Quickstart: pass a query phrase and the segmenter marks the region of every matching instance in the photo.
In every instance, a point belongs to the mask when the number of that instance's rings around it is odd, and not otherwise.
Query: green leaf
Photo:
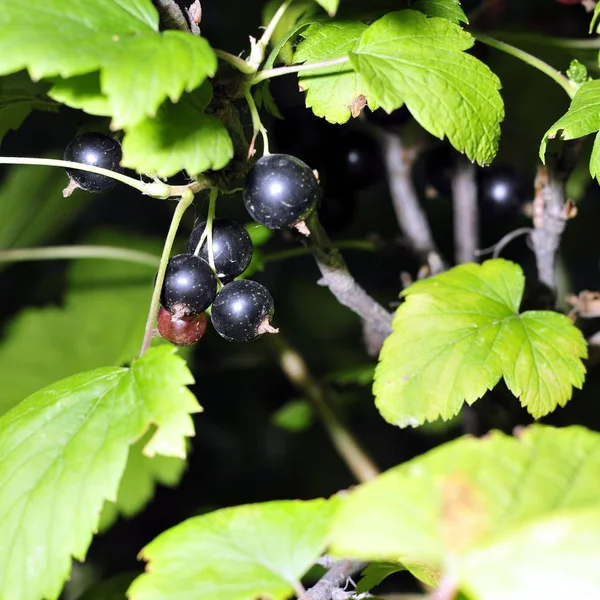
[[[179,482],[185,470],[186,462],[179,457],[159,456],[149,457],[143,454],[143,449],[154,433],[150,430],[147,434],[130,447],[127,462],[121,478],[116,500],[106,502],[102,511],[101,521],[98,526],[99,531],[103,531],[109,528],[117,519],[120,514],[129,518],[141,511],[154,496],[157,483],[170,487],[175,487]]]
[[[600,131],[600,80],[594,80],[585,83],[581,86],[572,100],[567,112],[551,126],[545,134],[540,145],[540,159],[545,162],[546,147],[549,139],[572,140]],[[595,146],[590,161],[590,172],[593,177],[597,177],[600,170],[600,161]]]
[[[360,74],[368,92],[368,97],[389,112],[399,108],[405,103],[414,117],[425,129],[438,138],[446,136],[454,147],[482,165],[489,164],[496,154],[500,133],[500,123],[504,117],[504,106],[499,92],[500,82],[487,66],[464,51],[473,46],[474,38],[455,24],[440,18],[428,18],[418,11],[405,10],[388,14],[377,21],[366,30],[350,57],[355,70]]]
[[[460,5],[460,0],[419,0],[411,7],[422,12],[431,17],[441,17],[456,23],[469,23],[468,19]]]
[[[186,92],[198,88],[206,78],[215,74],[217,65],[216,56],[205,39],[176,31],[158,32],[158,14],[150,2],[141,0],[73,0],[67,3],[62,0],[34,0],[26,4],[11,0],[5,0],[0,18],[0,75],[27,69],[33,79],[58,76],[65,78],[100,71],[101,92],[106,96],[115,129],[129,127],[155,115],[158,108],[168,97],[174,103]]]
[[[594,557],[600,536],[600,435],[580,427],[558,428],[533,426],[523,431],[518,440],[498,432],[479,439],[467,437],[441,446],[425,455],[393,469],[351,492],[334,519],[331,552],[360,560],[385,560],[404,565],[421,579],[435,586],[442,573],[470,597],[491,599],[537,597],[533,590],[543,585],[544,597],[561,598],[565,589],[577,589],[583,596],[594,596],[600,584],[598,570],[591,566],[591,558],[584,558],[584,566],[570,569],[584,554]],[[551,583],[546,590],[547,577]]]
[[[404,567],[395,563],[382,562],[370,563],[363,571],[361,580],[357,582],[356,593],[359,594],[367,592],[378,585],[389,576],[397,572],[405,570]]]
[[[299,432],[304,431],[310,427],[314,420],[314,414],[311,405],[304,399],[296,399],[288,402],[279,408],[271,417],[271,422],[276,426],[290,432]]]
[[[352,107],[365,100],[368,91],[359,74],[355,72],[349,62],[338,65],[312,70],[307,74],[301,73],[299,77],[300,87],[306,91],[306,104],[317,116],[322,117],[332,123],[345,123],[352,115]],[[321,23],[313,24],[301,34],[304,39],[299,45],[294,56],[294,63],[314,63],[343,57],[356,49],[359,40],[368,27],[364,23],[349,21],[338,21],[331,23]]]
[[[375,368],[374,364],[368,363],[338,370],[327,375],[326,380],[337,385],[371,385],[374,378]]]
[[[194,434],[190,414],[201,410],[195,399],[186,388],[193,380],[183,361],[174,355],[174,349],[167,345],[151,349],[129,369],[112,367],[82,373],[63,380],[35,393],[6,414],[0,420],[0,539],[11,542],[0,545],[0,597],[33,600],[41,598],[57,598],[71,565],[71,556],[83,560],[96,527],[104,500],[116,498],[118,484],[126,464],[128,447],[141,437],[152,423],[158,428],[143,450],[148,455],[185,456],[185,438]]]
[[[600,130],[594,138],[594,142],[592,152],[590,158],[590,166],[589,164],[590,175],[600,181]]]
[[[47,94],[56,101],[78,109],[83,110],[89,114],[108,117],[111,116],[111,108],[106,95],[102,93],[98,71],[91,73],[71,77],[67,79],[57,78],[53,79],[53,85]]]
[[[5,249],[34,245],[46,242],[56,236],[80,214],[91,201],[89,195],[75,194],[67,199],[63,198],[62,191],[69,181],[63,170],[50,168],[20,165],[11,167],[0,185],[0,248]],[[0,263],[2,267],[7,263]]]
[[[205,600],[254,600],[259,597],[280,600],[290,597],[296,583],[325,550],[330,522],[338,502],[322,500],[306,501],[280,501],[229,508],[190,519],[160,535],[141,552],[148,563],[145,574],[134,581],[128,593],[130,600],[189,600],[201,598]]]
[[[150,266],[123,262],[85,259],[75,262],[70,273],[71,288],[63,307],[32,308],[24,310],[9,324],[0,348],[0,380],[4,383],[0,401],[0,415],[34,392],[58,380],[76,373],[104,366],[128,363],[138,351],[145,327],[146,311],[149,304],[156,269]],[[121,245],[141,249],[159,248],[155,243],[136,239],[130,235],[128,242]],[[105,237],[95,238],[99,241],[111,241]],[[62,202],[72,202],[61,197]]]
[[[315,0],[322,8],[326,10],[329,16],[331,17],[335,16],[339,6],[339,0]]]
[[[78,600],[126,600],[126,592],[130,584],[139,573],[130,571],[121,573],[99,583],[93,585],[84,592],[82,596],[78,597]]]
[[[405,290],[406,301],[397,310],[393,325],[394,330],[384,343],[375,375],[374,392],[378,409],[387,421],[402,427],[413,426],[441,417],[447,419],[457,414],[464,401],[471,405],[503,377],[508,389],[519,398],[522,405],[536,418],[551,412],[557,405],[564,406],[571,397],[573,387],[581,388],[585,372],[581,359],[587,356],[586,343],[579,329],[564,315],[549,311],[528,311],[519,315],[518,310],[524,288],[524,276],[519,265],[496,258],[480,265],[466,264],[414,284]]]
[[[165,102],[154,119],[148,119],[129,129],[123,141],[123,166],[132,168],[144,173],[152,173],[160,177],[169,177],[184,169],[192,176],[210,169],[217,170],[223,168],[233,156],[233,144],[227,130],[219,119],[203,113],[208,97],[206,88],[202,88],[193,93],[185,96],[176,104]]]
[[[58,107],[52,103],[42,99],[24,90],[12,89],[3,89],[0,84],[0,142],[9,130],[15,130],[19,128],[23,122],[33,109],[57,111]]]

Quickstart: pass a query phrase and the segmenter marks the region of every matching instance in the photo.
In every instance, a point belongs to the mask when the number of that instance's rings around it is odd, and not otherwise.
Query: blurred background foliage
[[[117,576],[84,598],[121,598],[133,571],[141,569],[135,555],[160,532],[190,516],[221,507],[273,499],[325,497],[356,482],[336,453],[309,402],[289,383],[279,367],[276,348],[267,337],[246,345],[228,344],[210,329],[205,339],[186,355],[197,384],[192,388],[205,410],[195,417],[196,432],[187,466],[178,486],[168,472],[156,475],[163,482],[144,512],[126,519],[108,510],[85,566],[76,567],[64,598],[74,598],[91,583]],[[415,276],[420,266],[401,239],[388,192],[382,160],[375,138],[376,127],[396,128],[407,142],[421,149],[412,174],[441,250],[452,257],[452,206],[443,185],[453,150],[419,129],[406,111],[361,118],[342,127],[325,124],[305,109],[294,76],[273,81],[272,91],[285,120],[269,119],[269,130],[276,149],[299,156],[320,171],[325,190],[321,218],[335,241],[368,241],[372,250],[348,249],[343,253],[355,278],[390,310],[397,305],[403,271]],[[127,362],[140,344],[154,275],[152,267],[118,262],[82,260],[0,264],[0,389],[0,412],[40,387],[79,370]],[[254,277],[268,286],[276,301],[275,324],[305,359],[316,377],[334,391],[335,408],[383,470],[466,432],[480,434],[494,427],[508,431],[531,420],[501,385],[455,420],[402,431],[383,423],[374,406],[370,389],[374,361],[365,350],[359,318],[337,303],[327,289],[317,285],[319,274],[311,256],[284,257],[288,250],[299,247],[291,235],[281,232],[260,241]],[[175,204],[145,197],[122,185],[98,197],[78,191],[65,200],[60,193],[68,179],[61,169],[4,166],[0,171],[0,249],[61,244],[105,243],[158,254]],[[502,80],[506,114],[497,162],[512,171],[532,195],[539,141],[546,130],[567,108],[569,100],[554,82],[513,58],[479,45],[473,50]],[[560,38],[586,38],[589,18],[581,6],[565,5],[549,0],[500,0],[478,16],[474,25],[533,53],[564,72],[575,57],[597,74],[597,51],[560,48]],[[568,225],[561,250],[562,293],[600,289],[599,188],[587,175],[585,154],[568,187],[580,212]],[[33,110],[19,130],[7,133],[0,146],[3,156],[61,156],[66,144],[81,130],[106,130],[107,122],[63,107],[56,112]],[[260,27],[262,3],[224,0],[203,3],[202,32],[214,46],[238,54]],[[578,423],[600,429],[600,412],[596,409],[600,371],[591,360],[586,385],[566,407],[544,420],[559,425]],[[493,244],[509,231],[529,223],[522,211],[503,212],[482,204],[481,217],[482,246]],[[533,257],[523,237],[510,244],[503,255],[522,264],[533,281]],[[238,196],[220,198],[217,215],[250,221]],[[196,219],[205,215],[206,198],[199,197],[181,227],[178,244],[183,247]],[[389,579],[388,586],[411,589],[410,579],[400,573]],[[466,11],[478,8],[480,1],[463,2]],[[592,320],[584,323],[587,334],[598,328]],[[132,469],[139,474],[144,470],[132,457]],[[120,513],[135,513],[125,500]],[[152,484],[140,501],[146,502],[152,495]]]

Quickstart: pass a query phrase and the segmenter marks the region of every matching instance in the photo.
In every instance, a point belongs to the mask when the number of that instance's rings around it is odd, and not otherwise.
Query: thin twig
[[[312,70],[320,69],[341,64],[349,63],[349,56],[345,56],[315,63],[299,64],[281,67],[277,67],[260,71],[256,75],[250,79],[250,85],[255,85],[264,80],[280,76]]]
[[[268,340],[277,353],[278,359],[282,370],[291,383],[306,396],[316,409],[339,455],[359,482],[364,482],[374,479],[379,473],[378,469],[370,458],[360,446],[358,442],[349,429],[340,421],[330,405],[328,398],[333,392],[322,385],[312,374],[303,358],[279,333],[275,336],[269,336]]]
[[[161,26],[165,29],[173,29],[183,31],[187,33],[191,33],[191,26],[182,10],[174,0],[152,0],[152,2],[159,14]]]
[[[491,253],[493,258],[499,257],[503,249],[512,241],[520,236],[528,234],[532,232],[534,228],[528,227],[521,227],[523,228],[518,228],[510,232],[504,236],[495,244],[483,249],[479,249],[475,251],[475,256],[480,257]]]
[[[334,246],[321,224],[315,210],[306,220],[306,225],[311,234],[304,238],[305,244],[311,251],[322,274],[321,285],[327,286],[339,302],[357,314],[376,330],[385,335],[389,335],[392,330],[392,315],[370,296],[366,292],[352,277],[341,254]]]
[[[331,600],[334,592],[339,589],[343,589],[350,578],[365,568],[366,563],[348,560],[339,560],[333,564],[329,570],[323,576],[313,587],[307,590],[305,594],[300,597],[299,600]]]
[[[49,260],[97,259],[116,260],[148,265],[156,268],[159,263],[159,257],[145,252],[124,248],[108,246],[80,245],[72,246],[58,246],[35,248],[24,248],[0,250],[0,262],[15,262]]]
[[[538,280],[552,291],[556,291],[555,272],[555,260],[561,237],[569,217],[569,212],[566,197],[566,181],[577,163],[582,145],[582,140],[564,142],[562,149],[562,153],[559,157],[553,156],[548,156],[546,166],[539,167],[535,183],[535,196],[533,204],[533,220],[534,230],[531,234],[532,249],[535,255],[538,274]]]
[[[434,241],[428,221],[420,203],[412,182],[411,173],[412,163],[407,158],[400,136],[392,132],[381,131],[380,135],[387,172],[388,183],[393,205],[399,225],[404,235],[409,241],[413,249],[424,263],[428,263],[431,274],[439,273],[446,268]]]
[[[458,161],[452,180],[452,195],[453,199],[455,260],[457,264],[471,262],[475,259],[479,241],[477,186],[475,175],[475,168],[473,164],[463,159]]]

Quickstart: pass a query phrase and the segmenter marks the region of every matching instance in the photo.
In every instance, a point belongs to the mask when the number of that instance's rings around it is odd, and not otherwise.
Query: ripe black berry
[[[284,154],[272,154],[261,157],[252,168],[247,177],[243,193],[243,198],[246,208],[253,219],[271,229],[293,226],[306,218],[316,205],[320,194],[319,185],[315,176],[309,166],[297,158]]]
[[[216,295],[217,287],[217,280],[212,270],[206,261],[199,257],[191,254],[180,254],[171,258],[168,263],[161,295],[161,305],[172,314],[179,318],[183,316],[195,315],[204,312],[211,304]]]
[[[157,322],[158,330],[161,336],[168,341],[178,346],[189,346],[198,342],[205,334],[207,327],[207,320],[204,312],[197,315],[177,317],[161,307],[158,314]]]
[[[64,160],[100,167],[121,172],[120,163],[122,156],[121,146],[119,142],[108,136],[100,133],[85,133],[72,140],[64,151]],[[112,188],[116,184],[115,180],[105,176],[76,169],[67,168],[66,171],[70,178],[78,187],[90,192],[103,192]]]
[[[350,184],[356,189],[362,189],[375,183],[384,175],[383,159],[380,147],[376,139],[366,132],[354,130],[346,133],[342,138],[342,145],[343,149],[341,155],[343,159],[341,174],[345,181]]]
[[[248,266],[252,258],[253,248],[251,239],[245,228],[236,221],[227,219],[214,219],[212,229],[212,241],[214,264],[218,277],[222,282],[227,283],[243,272]],[[194,255],[206,226],[206,220],[194,228],[188,241],[188,252]],[[209,258],[208,245],[205,241],[197,254],[208,262]]]
[[[528,195],[528,186],[522,175],[508,165],[496,165],[491,167],[480,169],[478,177],[478,183],[479,199],[482,209],[492,216],[506,217],[517,216],[522,210],[523,205],[530,199],[531,191]]]
[[[268,289],[260,283],[250,280],[236,280],[224,286],[217,295],[213,303],[211,314],[211,321],[216,331],[224,338],[229,341],[244,342],[250,341],[267,332],[273,333],[277,331],[270,326],[270,320],[274,312],[274,304],[273,299]]]

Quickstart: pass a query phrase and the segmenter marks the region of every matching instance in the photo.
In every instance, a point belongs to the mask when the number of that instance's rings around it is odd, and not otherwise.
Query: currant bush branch
[[[165,241],[161,257],[155,282],[146,324],[145,332],[139,356],[143,355],[150,346],[154,333],[154,329],[160,303],[160,296],[171,251],[180,222],[185,212],[194,200],[194,193],[189,189],[184,192],[179,201],[173,215]]]
[[[426,216],[413,185],[411,173],[412,169],[412,161],[409,157],[402,143],[402,139],[397,133],[379,130],[379,136],[382,146],[387,175],[388,185],[398,223],[403,234],[408,240],[413,250],[429,268],[430,273],[434,274],[445,270],[446,266],[437,248]]]
[[[246,61],[239,57],[225,51],[217,49],[214,49],[216,56],[220,59],[228,63],[233,67],[242,73],[246,75],[253,75],[256,71],[246,63]]]
[[[345,560],[339,560],[334,562],[328,570],[314,586],[307,590],[305,594],[298,599],[301,600],[332,600],[333,594],[338,590],[343,589],[346,585],[349,579],[364,569],[367,563],[357,561]]]
[[[511,45],[479,32],[471,31],[470,33],[480,42],[506,53],[526,63],[542,72],[548,76],[561,86],[571,99],[575,96],[579,86],[570,80],[563,74],[552,66],[533,55]]]
[[[313,212],[306,220],[306,226],[311,234],[302,239],[312,253],[322,274],[322,279],[319,283],[328,287],[339,302],[357,314],[371,326],[384,335],[389,335],[392,330],[392,314],[372,298],[354,279],[350,273],[344,260],[338,249],[336,249],[319,221],[317,214]]]
[[[477,185],[475,177],[475,168],[473,164],[463,159],[458,161],[452,180],[452,191],[454,218],[455,262],[459,264],[473,261],[477,255],[477,249],[479,245],[479,236],[478,225],[479,219],[477,197]]]
[[[70,246],[54,246],[38,248],[24,248],[0,250],[0,262],[14,262],[56,260],[93,259],[117,260],[157,267],[160,261],[160,257],[144,252],[120,247],[85,245],[74,245]]]
[[[349,56],[344,56],[339,58],[313,63],[301,64],[265,69],[259,72],[249,80],[249,85],[255,85],[265,80],[272,78],[289,74],[324,68],[349,62]]]
[[[159,14],[161,23],[165,28],[178,30],[199,35],[200,31],[198,25],[190,22],[178,4],[173,0],[151,0]]]
[[[0,164],[24,165],[37,166],[49,166],[75,169],[105,176],[129,186],[135,189],[145,195],[160,199],[165,199],[173,197],[181,197],[189,191],[196,193],[209,186],[205,181],[195,181],[187,185],[172,186],[158,180],[148,183],[128,176],[116,171],[90,165],[86,165],[81,163],[59,159],[42,158],[20,157],[6,157],[0,156]]]
[[[249,108],[251,115],[253,130],[253,135],[249,146],[248,153],[250,158],[255,152],[255,145],[256,139],[259,133],[261,134],[263,141],[263,155],[269,155],[269,146],[268,133],[260,118],[259,112],[249,87],[245,87],[243,94]]]
[[[359,483],[366,482],[376,477],[380,472],[372,460],[364,451],[350,430],[341,421],[333,410],[329,399],[332,392],[318,381],[310,371],[308,366],[303,358],[282,335],[268,336],[269,342],[276,353],[281,369],[291,383],[312,403],[324,425],[335,449]]]

